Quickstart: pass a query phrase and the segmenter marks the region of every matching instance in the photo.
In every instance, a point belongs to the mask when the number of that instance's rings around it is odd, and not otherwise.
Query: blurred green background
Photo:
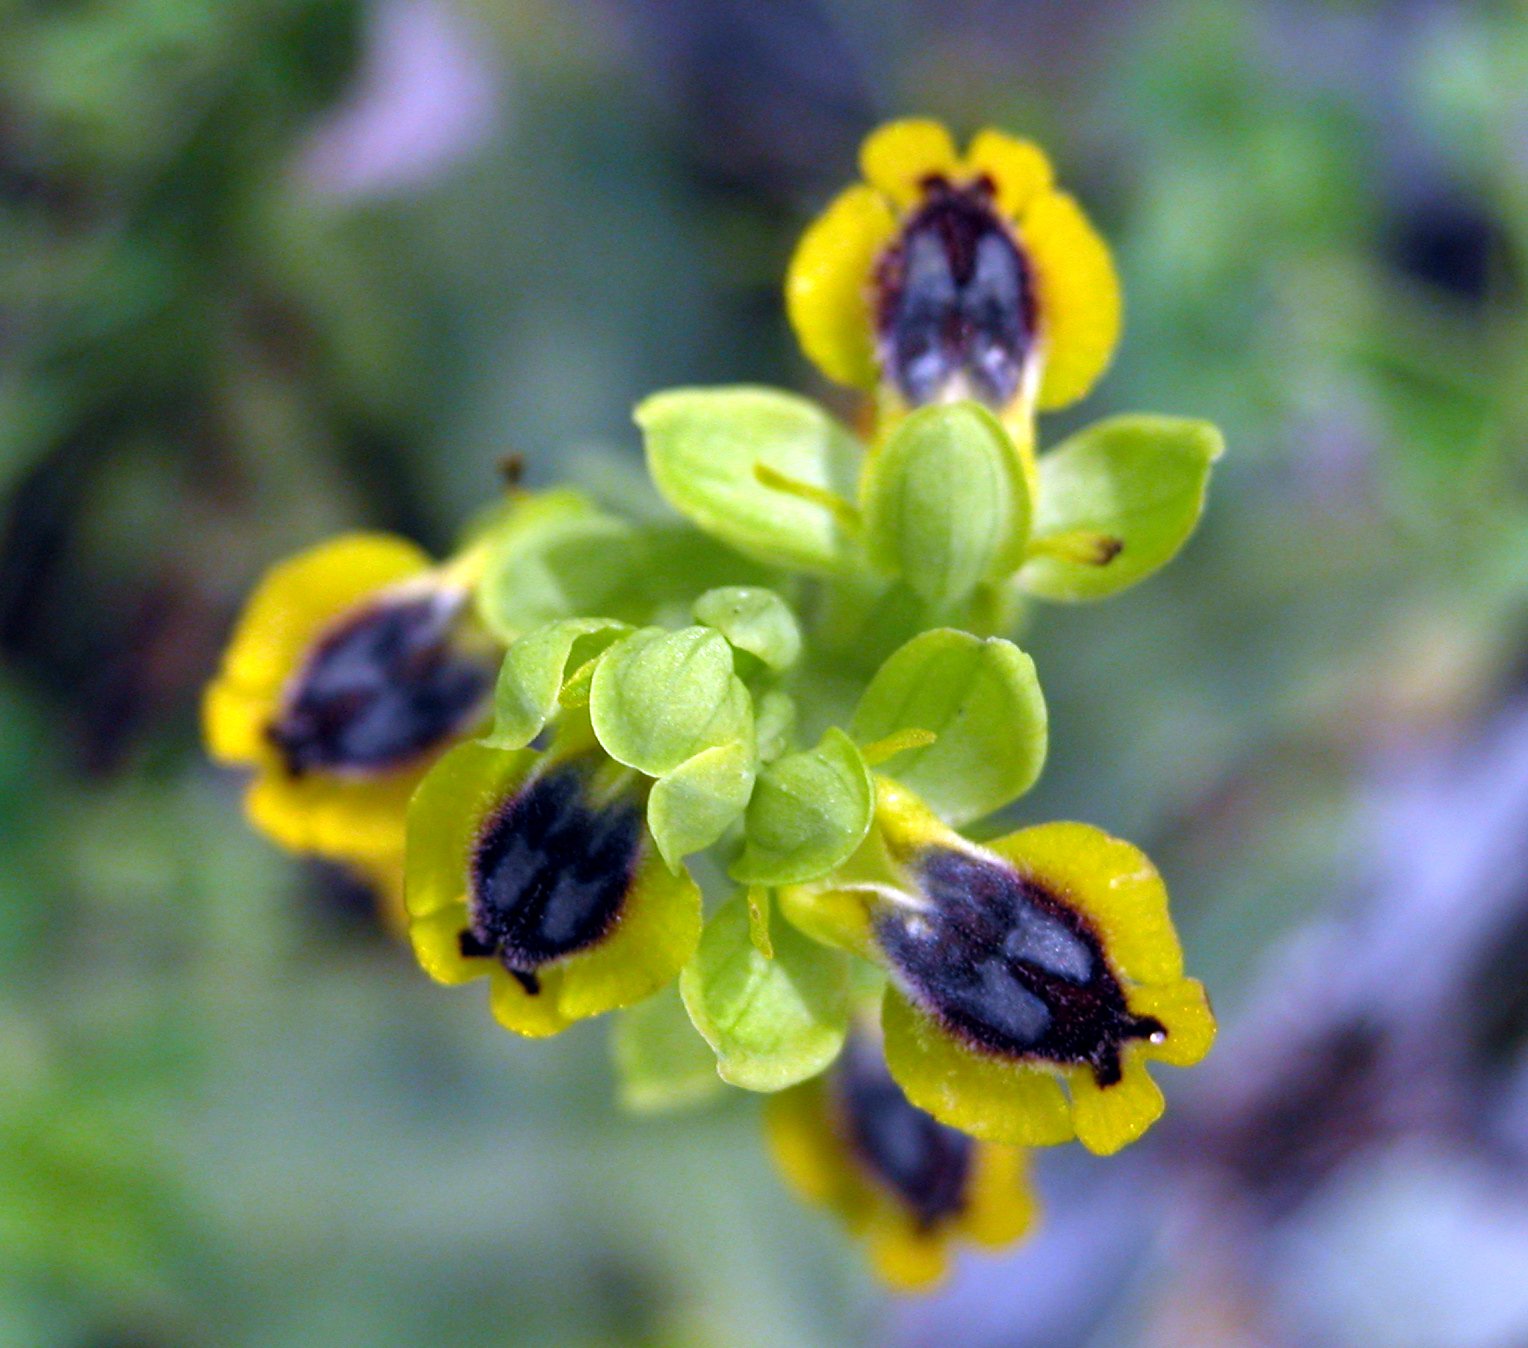
[[[621,1117],[612,1100],[602,1024],[529,1045],[495,1028],[478,991],[429,985],[344,878],[282,857],[243,825],[238,782],[202,758],[195,709],[239,602],[268,563],[357,524],[401,530],[436,548],[495,490],[500,456],[523,454],[533,486],[571,477],[610,487],[639,464],[629,407],[662,385],[745,380],[806,388],[844,407],[794,350],[778,287],[795,235],[852,170],[859,136],[888,114],[931,113],[965,134],[988,122],[1040,139],[1117,249],[1129,311],[1116,367],[1085,405],[1041,425],[1044,443],[1112,410],[1148,410],[1214,419],[1229,440],[1200,535],[1166,573],[1104,607],[1042,611],[1026,634],[1052,705],[1052,759],[1019,818],[1082,817],[1141,842],[1169,876],[1189,955],[1230,1027],[1259,1019],[1253,988],[1279,987],[1292,943],[1366,900],[1377,841],[1364,806],[1397,770],[1479,741],[1523,697],[1528,628],[1528,20],[1520,4],[906,0],[2,0],[0,31],[0,1344],[151,1348],[180,1344],[838,1345],[877,1343],[1523,1345],[1528,1309],[1500,1290],[1486,1320],[1397,1317],[1394,1298],[1339,1314],[1264,1288],[1259,1314],[1204,1310],[1168,1252],[1124,1263],[1044,1323],[992,1290],[1057,1256],[1044,1242],[958,1278],[933,1311],[893,1305],[822,1216],[795,1207],[761,1156],[755,1100],[665,1120]],[[1202,1183],[1165,1126],[1160,1154],[1107,1171],[1075,1158],[1041,1158],[1041,1179],[1058,1217],[1079,1182],[1098,1223],[1139,1223],[1143,1174],[1176,1193]],[[1226,1098],[1242,1065],[1230,1034],[1197,1082],[1200,1098]],[[1521,1061],[1523,964],[1505,971],[1505,1062]],[[1495,1182],[1523,1193],[1523,1151],[1501,1145]],[[1528,1240],[1522,1205],[1489,1240],[1499,1250]],[[1289,1234],[1301,1218],[1252,1206],[1248,1220]]]

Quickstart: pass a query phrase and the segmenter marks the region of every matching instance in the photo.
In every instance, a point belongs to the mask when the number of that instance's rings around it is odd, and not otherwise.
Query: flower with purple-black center
[[[832,380],[881,392],[882,411],[894,414],[932,403],[971,397],[999,413],[1018,442],[1029,443],[1032,411],[1059,408],[1083,396],[1106,368],[1119,336],[1122,305],[1109,251],[1074,200],[1054,186],[1050,164],[1037,146],[991,129],[980,131],[962,157],[943,125],[911,118],[886,124],[867,137],[860,150],[862,181],[841,193],[801,237],[785,282],[788,314],[805,352]]]
[[[249,599],[203,703],[205,737],[213,758],[255,769],[246,800],[251,821],[272,839],[292,850],[358,864],[369,873],[396,874],[401,869],[406,808],[413,789],[441,753],[474,731],[485,715],[499,653],[470,612],[470,567],[459,563],[438,567],[413,543],[387,535],[353,533],[322,544],[274,567]]]
[[[1135,1139],[1162,1113],[1163,1097],[1144,1066],[1149,1058],[1189,1066],[1209,1051],[1215,1025],[1201,984],[1186,978],[1161,876],[1137,848],[1084,824],[1063,823],[1035,826],[978,846],[944,825],[916,796],[887,778],[877,780],[876,824],[860,849],[833,877],[783,892],[784,909],[804,930],[851,947],[882,965],[890,976],[882,1014],[887,1062],[907,1097],[943,1122],[988,1140],[1036,1145],[1078,1139],[1095,1152],[1113,1152]]]
[[[583,720],[564,722],[548,751],[503,749],[475,740],[448,753],[419,787],[410,809],[405,885],[412,943],[422,965],[434,979],[453,984],[489,977],[491,1009],[505,1027],[532,1037],[557,1033],[576,1021],[636,1002],[672,980],[696,948],[701,924],[700,891],[682,866],[672,871],[662,860],[644,818],[650,780],[604,757]]]
[[[1028,1182],[1028,1157],[1022,1148],[980,1141],[942,1123],[910,1102],[889,1074],[874,1027],[858,1026],[851,1034],[839,1059],[826,1074],[769,1098],[765,1123],[775,1161],[791,1186],[807,1200],[831,1209],[865,1245],[880,1277],[902,1290],[922,1289],[945,1275],[952,1247],[966,1241],[992,1249],[1009,1244],[1031,1231],[1037,1217],[1037,1204]]]

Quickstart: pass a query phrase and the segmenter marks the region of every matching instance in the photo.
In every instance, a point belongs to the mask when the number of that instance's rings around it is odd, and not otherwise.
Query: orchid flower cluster
[[[442,984],[486,983],[490,1011],[507,1030],[540,1038],[609,1012],[622,1100],[638,1110],[688,1106],[730,1086],[767,1094],[766,1132],[781,1170],[801,1195],[838,1213],[891,1284],[917,1288],[940,1277],[954,1242],[1006,1245],[1033,1226],[1029,1150],[1071,1141],[1110,1154],[1143,1134],[1164,1108],[1148,1062],[1190,1065],[1207,1053],[1215,1030],[1202,985],[1186,976],[1162,878],[1141,851],[1083,822],[1043,823],[1000,834],[985,822],[1032,787],[1047,755],[1047,714],[1033,660],[1009,639],[1036,601],[1094,601],[1126,588],[1168,561],[1194,529],[1221,441],[1212,426],[1163,416],[1116,416],[1038,453],[1036,414],[1080,399],[1106,368],[1120,333],[1121,305],[1109,251],[1034,145],[988,129],[962,155],[939,124],[911,119],[882,126],[862,145],[862,174],[803,235],[785,281],[787,312],[805,351],[826,376],[865,394],[854,431],[811,400],[767,387],[684,388],[654,394],[636,409],[652,480],[675,514],[660,524],[626,519],[573,490],[509,491],[440,563],[398,537],[350,534],[276,566],[251,598],[204,704],[207,742],[215,758],[250,768],[249,819],[284,848],[343,861],[373,882],[427,974]]]

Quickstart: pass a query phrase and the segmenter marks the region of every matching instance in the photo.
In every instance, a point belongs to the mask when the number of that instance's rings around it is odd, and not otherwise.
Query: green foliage
[[[1040,458],[1038,502],[1034,524],[1033,556],[1020,575],[1027,591],[1051,600],[1087,600],[1107,597],[1146,577],[1170,559],[1190,536],[1203,508],[1210,469],[1224,448],[1220,433],[1206,422],[1158,416],[1114,417],[1083,430]]]
[[[886,740],[912,729],[933,733],[933,743],[900,751],[883,769],[923,797],[946,821],[959,824],[983,817],[1023,794],[1036,781],[1044,762],[1047,743],[1046,710],[1032,659],[1010,642],[997,638],[982,639],[951,629],[936,629],[912,639],[889,657],[867,687],[851,721],[851,732],[862,746]]]
[[[796,663],[801,651],[801,631],[795,616],[783,600],[771,590],[755,587],[731,586],[707,591],[696,600],[693,609],[696,620],[721,632],[735,649],[748,652],[776,671],[784,671]]]
[[[675,870],[683,857],[713,845],[744,812],[755,784],[756,755],[751,739],[740,738],[699,751],[662,776],[653,784],[648,803],[648,823],[663,858]]]
[[[556,712],[569,676],[579,674],[613,642],[632,630],[624,624],[602,618],[569,618],[532,631],[512,644],[500,668],[495,694],[495,723],[487,741],[499,748],[518,749],[528,745]]]
[[[796,726],[797,708],[795,699],[780,688],[767,689],[758,696],[755,703],[755,730],[757,754],[761,762],[770,762],[785,752],[791,741]]]
[[[830,499],[836,497],[846,505],[855,492],[862,451],[856,440],[816,404],[799,396],[764,388],[675,389],[649,397],[637,407],[635,417],[644,435],[648,465],[656,485],[672,506],[704,530],[746,554],[766,562],[816,573],[833,573],[851,567],[854,545]],[[804,491],[795,493],[761,480],[761,470],[774,481],[795,484]]]
[[[782,757],[761,772],[745,817],[745,850],[729,873],[744,884],[780,885],[800,883],[819,878],[847,859],[866,836],[874,810],[874,789],[868,767],[853,741],[839,729],[830,728],[817,747]]]
[[[848,1026],[848,957],[809,940],[784,921],[772,925],[772,958],[761,952],[753,941],[748,900],[741,894],[725,903],[707,923],[696,957],[680,976],[680,991],[692,1021],[716,1053],[718,1073],[730,1084],[757,1091],[776,1091],[817,1074],[839,1054]]]
[[[623,609],[633,580],[639,535],[631,525],[601,511],[576,492],[558,491],[513,504],[498,527],[487,530],[490,553],[486,570],[477,591],[479,613],[489,630],[507,643],[542,625],[583,615],[611,615]]]
[[[893,576],[902,576],[929,604],[943,608],[966,600],[979,582],[1015,571],[1023,559],[1031,513],[1027,483],[1017,450],[995,416],[975,403],[924,407],[901,421],[867,467],[861,497],[867,550],[873,563]]]
[[[589,702],[590,717],[599,742],[615,760],[656,778],[706,749],[731,743],[752,734],[752,703],[746,688],[734,672],[732,648],[721,634],[708,627],[690,627],[676,632],[647,627],[629,635],[607,651],[594,673]]]
[[[676,986],[672,986],[617,1014],[611,1037],[611,1058],[617,1074],[619,1100],[626,1109],[639,1113],[669,1112],[703,1103],[718,1094],[725,1086],[717,1072],[714,1052],[692,1025]]]

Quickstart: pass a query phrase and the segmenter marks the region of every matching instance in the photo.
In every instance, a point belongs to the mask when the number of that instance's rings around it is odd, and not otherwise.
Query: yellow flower
[[[889,1075],[872,1035],[856,1031],[830,1072],[772,1097],[766,1103],[766,1128],[777,1166],[802,1198],[832,1210],[865,1245],[881,1278],[900,1290],[917,1290],[937,1281],[947,1272],[951,1245],[963,1239],[991,1249],[1009,1244],[1030,1232],[1036,1222],[1037,1204],[1028,1182],[1028,1156],[1021,1148],[979,1141],[943,1124],[909,1102]]]
[[[1151,1058],[1186,1067],[1202,1059],[1213,1042],[1215,1024],[1201,983],[1186,977],[1162,878],[1135,847],[1082,823],[1055,823],[1026,829],[979,846],[945,826],[915,796],[888,779],[878,779],[877,826],[840,874],[819,885],[781,893],[785,913],[814,935],[860,951],[890,971],[882,1018],[888,1068],[909,1099],[944,1123],[990,1141],[1039,1145],[1078,1139],[1092,1151],[1109,1154],[1139,1137],[1163,1111],[1163,1096],[1144,1066]]]
[[[990,128],[977,134],[962,158],[942,124],[906,119],[877,128],[860,147],[863,181],[841,193],[803,235],[789,267],[786,285],[787,312],[804,350],[829,378],[864,389],[879,387],[890,412],[966,396],[990,405],[1017,428],[1038,408],[1057,409],[1083,396],[1106,368],[1119,336],[1122,301],[1109,251],[1072,197],[1054,188],[1050,164],[1038,147]]]
[[[319,545],[274,567],[250,597],[203,704],[204,735],[210,754],[219,761],[255,769],[245,802],[253,825],[289,850],[346,860],[385,876],[403,854],[406,809],[412,790],[443,750],[477,727],[490,692],[497,658],[466,616],[468,587],[457,571],[434,567],[426,554],[405,539],[379,534],[352,534]]]
[[[458,984],[488,976],[491,1008],[504,1027],[534,1038],[558,1033],[576,1021],[636,1002],[669,983],[694,952],[701,930],[701,892],[686,872],[667,868],[645,823],[647,779],[614,763],[599,751],[585,722],[563,725],[550,751],[500,749],[476,740],[448,752],[421,784],[410,807],[405,885],[411,940],[424,971],[443,984]]]

